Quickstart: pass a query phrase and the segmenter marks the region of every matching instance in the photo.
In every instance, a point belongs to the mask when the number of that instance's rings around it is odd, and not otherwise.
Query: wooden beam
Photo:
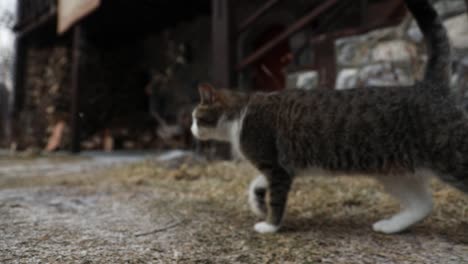
[[[281,1],[282,0],[269,0],[253,13],[242,22],[237,30],[237,34],[241,34],[257,20],[269,10]]]
[[[80,24],[76,24],[73,29],[73,43],[72,58],[71,93],[71,101],[72,99],[71,108],[71,153],[77,153],[81,151],[80,144],[80,107],[80,90],[79,92],[80,84],[80,69],[81,53],[82,29]]]
[[[39,28],[47,23],[57,17],[57,9],[56,7],[52,7],[48,12],[34,20],[27,23],[24,26],[22,25],[15,26],[14,30],[18,32],[17,35],[18,38],[22,38],[26,36],[31,32],[32,32],[38,28]]]
[[[304,16],[285,30],[272,40],[261,47],[252,53],[239,64],[237,66],[237,70],[242,70],[246,67],[250,65],[263,57],[263,56],[277,45],[284,41],[293,34],[300,30],[305,26],[315,19],[320,15],[336,4],[339,0],[328,0],[323,3]]]
[[[360,25],[363,26],[364,26],[367,21],[368,11],[368,0],[360,0],[360,10],[361,8],[360,17]]]
[[[235,86],[236,82],[236,76],[234,70],[234,58],[236,45],[235,44],[235,37],[233,33],[233,16],[232,12],[233,12],[232,4],[233,0],[212,0],[212,31],[213,67],[212,72],[214,85],[227,88]]]

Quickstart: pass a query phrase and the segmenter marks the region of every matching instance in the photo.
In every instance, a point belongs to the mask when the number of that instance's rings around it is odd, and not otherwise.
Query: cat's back
[[[433,132],[438,129],[444,129],[443,125],[452,122],[466,122],[465,114],[458,107],[453,98],[449,96],[441,97],[425,93],[428,84],[418,83],[412,86],[400,87],[372,87],[343,90],[320,89],[311,91],[294,89],[271,93],[261,93],[251,96],[248,113],[254,116],[257,121],[262,120],[267,120],[267,124],[281,134],[309,134],[314,133],[318,135],[325,136],[344,134],[348,137],[364,136],[361,133],[366,133],[366,137],[375,137],[384,141],[389,134],[417,134]]]
[[[417,114],[425,112],[422,99],[416,97],[412,87],[383,87],[379,88],[359,88],[347,90],[286,91],[278,95],[281,99],[278,108],[278,129],[286,134],[293,133],[315,134],[325,137],[331,137],[341,135],[349,137],[364,133],[382,134],[384,130],[389,131],[401,126],[406,126],[412,124],[416,125],[413,119],[418,119]],[[340,138],[333,139],[338,142]]]
[[[362,157],[385,157],[393,155],[413,153],[415,163],[419,154],[424,155],[424,151],[437,134],[446,133],[447,124],[455,122],[466,122],[464,115],[455,105],[453,100],[448,97],[431,96],[424,92],[425,87],[421,84],[406,87],[380,87],[344,90],[317,90],[313,91],[291,90],[267,94],[258,94],[252,97],[249,107],[249,112],[258,117],[256,121],[268,120],[265,124],[270,133],[274,133],[281,148],[297,164],[306,164],[311,159],[325,164],[331,160],[348,160],[343,157],[321,161],[321,158],[336,155]],[[329,168],[345,166],[340,165],[326,164]]]
[[[417,95],[417,86],[409,87],[389,87],[359,88],[344,90],[337,90],[325,89],[309,90],[290,89],[272,93],[258,93],[252,96],[249,105],[252,110],[262,109],[278,115],[292,121],[298,121],[303,122],[312,117],[324,119],[333,119],[342,115],[343,117],[364,114],[372,112],[393,112],[396,110],[404,110],[405,107],[410,105],[422,107],[425,99]]]
[[[431,119],[456,115],[460,116],[461,112],[458,108],[453,98],[449,96],[444,97],[434,96],[425,92],[427,84],[418,83],[412,86],[396,87],[372,87],[343,90],[320,89],[311,91],[295,89],[286,90],[279,92],[267,94],[259,94],[253,104],[265,107],[278,115],[279,120],[287,121],[292,124],[298,122],[306,124],[313,120],[321,120],[329,124],[336,122],[342,123],[346,120],[352,122],[368,121],[377,123],[383,118],[389,118],[403,115],[420,120]]]

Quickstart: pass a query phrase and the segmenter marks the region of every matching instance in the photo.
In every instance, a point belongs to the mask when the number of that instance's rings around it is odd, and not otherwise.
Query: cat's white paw
[[[273,225],[269,223],[265,222],[260,222],[256,224],[255,224],[254,228],[256,232],[261,233],[274,233],[278,231],[279,227],[280,226]]]
[[[376,232],[387,234],[391,234],[398,233],[402,231],[407,228],[407,225],[404,225],[398,221],[397,221],[393,219],[385,219],[377,222],[373,224],[373,230]]]

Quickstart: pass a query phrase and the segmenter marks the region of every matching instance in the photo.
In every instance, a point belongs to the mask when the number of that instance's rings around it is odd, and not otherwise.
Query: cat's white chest
[[[238,119],[231,121],[230,128],[230,134],[229,138],[231,145],[232,153],[235,159],[245,160],[245,157],[242,152],[241,145],[241,141],[240,139],[244,121],[247,112],[247,108],[242,111],[242,112]]]

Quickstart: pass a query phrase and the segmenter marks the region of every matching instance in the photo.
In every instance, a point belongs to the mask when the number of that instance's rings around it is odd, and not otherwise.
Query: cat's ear
[[[200,95],[201,104],[203,104],[207,105],[212,104],[216,101],[220,99],[219,93],[216,90],[211,84],[205,83],[201,83],[198,87]]]

